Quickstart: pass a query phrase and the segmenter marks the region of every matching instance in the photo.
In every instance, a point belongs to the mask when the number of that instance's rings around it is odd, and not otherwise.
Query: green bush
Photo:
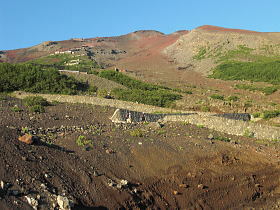
[[[205,105],[200,107],[201,111],[205,112],[209,112],[210,111],[210,107]]]
[[[44,113],[45,111],[44,107],[41,105],[32,105],[34,106],[30,106],[29,109],[30,112],[40,113]]]
[[[116,71],[108,70],[104,70],[99,73],[99,76],[116,82],[125,86],[130,89],[114,89],[111,93],[113,97],[120,100],[136,102],[144,104],[165,107],[169,107],[173,105],[175,100],[181,99],[182,96],[177,94],[171,93],[172,89],[163,86],[155,85],[140,81],[132,78],[126,75]]]
[[[94,93],[96,93],[98,89],[97,86],[90,85],[87,91],[91,94]]]
[[[232,62],[227,62],[219,65],[214,69],[213,73],[210,77],[212,78],[228,80],[245,80],[257,82],[266,82],[274,84],[280,84],[280,61],[278,60],[276,61],[269,61],[247,62],[240,62],[236,61]]]
[[[140,129],[135,129],[130,131],[130,136],[135,137],[143,137],[144,136],[144,132]]]
[[[132,89],[149,90],[167,89],[171,89],[166,87],[151,84],[134,79],[126,75],[116,71],[110,70],[103,70],[105,71],[101,71],[98,76],[114,81],[127,87]]]
[[[11,108],[11,111],[15,112],[19,112],[24,111],[22,109],[17,106],[15,106]]]
[[[193,59],[200,60],[204,59],[205,57],[206,59],[206,55],[207,51],[205,47],[202,47],[198,50],[200,51],[196,54],[198,55],[193,56]]]
[[[87,139],[85,136],[80,135],[76,140],[76,144],[79,146],[83,147],[86,146],[90,148],[94,147],[93,146],[93,144],[92,140]]]
[[[257,118],[261,116],[261,113],[259,112],[254,113],[252,114],[254,118]]]
[[[97,92],[97,96],[101,98],[105,98],[108,94],[108,91],[104,89],[99,89]]]
[[[278,88],[277,87],[269,86],[270,87],[266,87],[262,88],[262,92],[266,95],[270,95],[278,90]]]
[[[226,99],[229,101],[231,101],[235,102],[239,100],[239,97],[237,96],[230,96]]]
[[[52,68],[42,69],[42,67],[32,65],[28,64],[18,64],[0,63],[0,92],[7,92],[19,90],[36,93],[48,93],[71,94],[75,94],[79,91],[85,90],[87,89],[87,85],[78,81],[71,77],[61,74],[56,70]]]
[[[171,106],[174,101],[182,98],[181,97],[181,96],[177,94],[171,93],[168,91],[164,90],[148,91],[136,89],[130,89],[132,90],[126,89],[113,89],[112,94],[115,98],[120,100],[136,102],[144,104],[152,105],[154,106],[167,107]]]
[[[216,136],[218,137],[214,137],[214,141],[215,140],[226,142],[230,142],[232,140],[229,138],[221,136]]]
[[[23,101],[25,106],[29,106],[29,107],[37,105],[44,106],[45,106],[49,105],[48,101],[42,97],[40,96],[28,96],[24,98]]]
[[[210,96],[210,98],[220,100],[224,100],[224,96],[216,94],[214,94]]]
[[[265,95],[269,95],[277,91],[278,89],[278,87],[276,86],[261,87],[257,87],[253,85],[242,84],[238,84],[234,86],[237,87],[235,88],[242,89],[252,91],[260,91],[264,93]]]
[[[267,119],[274,118],[280,116],[280,110],[275,110],[273,111],[264,111],[262,115],[261,115],[263,119]]]

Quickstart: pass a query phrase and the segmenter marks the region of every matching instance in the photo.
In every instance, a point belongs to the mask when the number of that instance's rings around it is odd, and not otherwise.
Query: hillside
[[[113,37],[102,37],[83,39],[75,39],[60,41],[48,41],[29,48],[0,52],[0,62],[25,62],[43,66],[53,66],[59,69],[66,69],[84,71],[88,71],[92,69],[110,69],[117,68],[126,74],[142,80],[175,88],[194,93],[183,97],[177,104],[177,108],[191,110],[202,109],[216,111],[242,112],[245,110],[249,112],[278,109],[277,105],[280,101],[278,64],[280,51],[280,33],[266,33],[236,29],[231,29],[207,25],[188,31],[180,31],[167,35],[157,31],[148,30],[137,31],[124,35]],[[236,96],[241,99],[233,104],[224,101],[208,99],[214,94],[218,94],[227,97]],[[249,78],[248,75],[261,75],[260,78]],[[250,69],[258,69],[253,74]],[[277,78],[272,81],[271,77]]]
[[[280,149],[280,33],[267,33],[205,25],[189,31],[179,31],[169,34],[148,30],[137,31],[121,36],[82,39],[78,38],[61,41],[47,41],[29,48],[5,51],[0,52],[0,209],[58,209],[62,210],[81,209],[279,209],[280,201]]]

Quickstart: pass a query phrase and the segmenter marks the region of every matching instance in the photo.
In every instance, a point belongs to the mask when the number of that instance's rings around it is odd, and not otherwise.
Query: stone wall
[[[202,125],[210,129],[235,135],[247,135],[252,136],[259,139],[280,139],[280,127],[273,127],[255,123],[250,121],[245,121],[243,120],[249,116],[242,115],[234,115],[238,118],[234,119],[227,119],[229,115],[226,115],[227,117],[213,113],[201,112],[183,111],[157,107],[129,102],[111,99],[107,99],[88,96],[77,96],[61,95],[39,94],[34,94],[22,92],[14,92],[14,96],[21,99],[27,96],[32,96],[36,95],[41,96],[45,98],[49,101],[55,101],[71,103],[81,103],[104,106],[107,106],[125,110],[121,114],[113,116],[111,119],[119,119],[120,122],[126,120],[127,115],[130,111],[134,119],[139,121],[143,119],[143,112],[146,120],[153,121],[157,120],[157,119],[165,121],[183,121],[192,124],[198,125]],[[149,115],[156,112],[164,113],[166,114],[154,115]],[[234,116],[231,114],[231,118]],[[240,118],[239,120],[236,119]]]
[[[111,118],[112,122],[119,123],[132,123],[137,122],[135,123],[144,122],[152,122],[163,121],[165,117],[170,116],[176,117],[177,116],[185,116],[195,114],[197,113],[175,113],[157,114],[147,113],[143,112],[139,112],[123,109],[117,109]]]

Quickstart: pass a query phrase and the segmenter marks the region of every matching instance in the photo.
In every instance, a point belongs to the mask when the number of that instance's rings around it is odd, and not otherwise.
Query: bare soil
[[[74,201],[75,205],[73,209],[222,209],[243,209],[250,208],[279,209],[280,203],[280,175],[279,142],[267,142],[245,137],[239,137],[217,132],[198,126],[180,123],[168,123],[157,129],[154,124],[114,125],[109,118],[115,110],[107,107],[92,106],[79,104],[60,104],[48,106],[45,113],[38,114],[30,113],[20,100],[8,97],[0,101],[0,179],[6,183],[11,183],[9,190],[19,190],[17,196],[0,189],[0,209],[33,209],[28,205],[24,196],[35,196],[39,202],[39,209],[51,209],[53,195],[63,195]],[[31,145],[25,144],[17,140],[27,130],[39,138]],[[83,136],[92,141],[92,146],[78,146],[76,141],[79,136]],[[16,105],[24,111],[15,112],[10,109]],[[129,184],[118,187],[121,180],[127,180]],[[209,139],[210,133],[214,139]]]

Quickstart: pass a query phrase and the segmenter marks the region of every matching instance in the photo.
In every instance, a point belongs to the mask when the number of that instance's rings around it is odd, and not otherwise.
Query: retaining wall
[[[121,101],[113,99],[106,99],[88,96],[77,96],[61,95],[39,94],[34,94],[22,92],[16,92],[12,94],[18,98],[24,98],[27,96],[35,96],[33,95],[41,96],[45,98],[49,101],[55,101],[71,103],[81,103],[113,107],[120,109],[127,110],[122,113],[125,113],[115,117],[117,120],[119,117],[119,121],[124,121],[126,116],[127,112],[140,112],[140,114],[134,113],[135,119],[141,119],[144,112],[147,118],[147,119],[154,120],[158,119],[166,121],[182,121],[197,125],[202,125],[210,129],[235,135],[251,135],[259,139],[280,139],[280,128],[259,124],[249,121],[242,121],[249,116],[241,115],[236,115],[240,120],[228,119],[224,116],[214,113],[185,111],[183,111],[170,109],[151,106],[129,102]],[[153,112],[169,113],[167,114],[160,115],[158,116],[150,115],[147,113],[155,113]],[[176,113],[182,113],[180,114],[174,114]]]

